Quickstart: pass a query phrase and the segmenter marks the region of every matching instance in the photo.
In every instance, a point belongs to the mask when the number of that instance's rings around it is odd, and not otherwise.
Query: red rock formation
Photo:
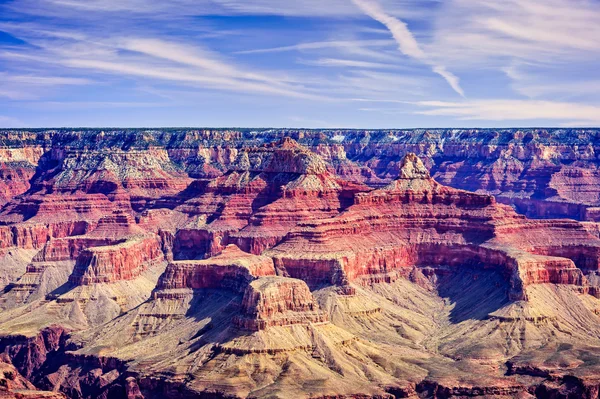
[[[136,219],[138,226],[144,230],[159,234],[160,231],[167,231],[175,233],[177,229],[184,226],[187,221],[187,215],[170,209],[154,209],[152,210],[147,210],[141,213]]]
[[[0,392],[9,392],[16,389],[23,390],[36,390],[35,386],[31,382],[24,378],[12,364],[10,358],[4,354],[0,356]]]
[[[136,380],[132,377],[128,377],[126,380],[126,386],[125,384],[127,399],[143,399],[145,398],[142,394]]]
[[[113,148],[105,151],[70,151],[64,152],[56,151],[49,156],[59,162],[59,173],[42,184],[46,186],[51,186],[55,191],[64,192],[82,191],[88,193],[100,192],[105,194],[121,188],[125,189],[131,194],[134,201],[142,200],[159,196],[159,191],[163,194],[170,192],[175,193],[182,191],[186,188],[190,180],[178,170],[176,166],[172,164],[166,151],[159,148],[149,148],[143,151],[133,150],[124,151]]]
[[[202,261],[179,261],[171,262],[159,280],[156,290],[162,290],[186,288],[196,289],[209,288],[223,288],[238,291],[244,290],[251,281],[258,277],[276,275],[272,260],[268,257],[253,255],[244,252],[231,243],[217,256]]]
[[[122,211],[117,211],[101,218],[94,229],[88,233],[83,235],[72,235],[62,238],[51,239],[36,255],[33,260],[35,262],[49,262],[56,261],[75,260],[81,251],[86,248],[101,246],[105,246],[122,242],[128,237],[136,235],[140,235],[145,232],[142,228],[138,227],[130,214]]]
[[[150,235],[136,236],[116,245],[89,248],[81,251],[78,257],[72,274],[69,278],[69,282],[76,285],[89,285],[97,283],[107,283],[126,280],[131,280],[137,277],[152,265],[164,260],[163,254],[160,243],[156,236]]]
[[[11,362],[10,358],[6,355],[2,355],[0,358],[0,397],[4,398],[25,399],[66,399],[66,396],[61,393],[56,392],[42,391],[38,390],[33,384],[21,375]]]
[[[18,249],[40,249],[20,280],[9,285],[14,292],[32,290],[49,269],[76,267],[68,284],[58,284],[58,274],[52,276],[50,290],[19,307],[0,311],[0,331],[32,333],[56,321],[79,331],[67,350],[65,334],[44,333],[38,338],[9,337],[0,346],[22,373],[43,388],[62,389],[71,397],[194,397],[204,395],[254,397],[349,397],[518,395],[596,397],[598,390],[598,300],[600,293],[600,237],[598,226],[567,220],[527,220],[510,208],[534,217],[564,216],[595,221],[600,213],[597,132],[528,130],[347,132],[207,131],[12,133],[10,140],[0,136],[0,190],[0,206],[0,245],[3,254]],[[180,259],[213,258],[171,262],[150,296],[162,267],[173,257]],[[507,370],[524,378],[504,375],[506,359],[523,352]],[[280,138],[288,133],[308,146],[314,153],[290,140]],[[33,154],[19,154],[35,147],[13,143],[39,141]]]
[[[11,226],[0,226],[0,237],[3,239],[0,242],[0,248],[5,248],[16,247],[24,249],[37,249],[41,248],[51,239],[83,234],[91,230],[95,224],[84,221],[77,221],[75,222],[63,222],[43,224],[28,223],[24,223]]]
[[[3,308],[15,307],[30,302],[34,299],[39,299],[66,282],[73,269],[74,262],[84,250],[95,247],[104,247],[125,242],[128,237],[143,234],[144,230],[138,227],[130,214],[118,211],[99,220],[96,228],[87,234],[51,239],[43,247],[33,258],[31,263],[27,266],[25,272],[17,281],[13,281],[7,288],[7,292],[0,296],[0,302]]]
[[[511,296],[515,299],[525,299],[524,287],[529,283],[548,282],[584,285],[585,281],[580,270],[568,259],[557,259],[534,255],[553,255],[573,259],[579,257],[593,263],[595,258],[589,258],[589,254],[597,251],[600,241],[593,237],[579,224],[570,222],[563,226],[556,221],[550,229],[548,223],[525,220],[508,207],[499,204],[490,196],[471,193],[442,186],[434,181],[418,157],[409,154],[403,161],[399,178],[385,187],[368,193],[357,194],[355,204],[339,215],[333,218],[301,223],[297,229],[291,232],[286,240],[268,253],[275,258],[276,265],[293,277],[303,279],[313,286],[328,284],[345,284],[360,277],[398,272],[404,275],[415,265],[442,264],[455,265],[472,263],[497,267],[510,276],[512,288]],[[534,247],[524,239],[518,239],[516,235],[535,230],[540,234],[531,234],[538,241]],[[551,251],[553,239],[565,243],[563,251]]]
[[[183,252],[187,257],[215,255],[228,243],[234,243],[246,251],[257,254],[279,242],[300,221],[333,216],[344,206],[344,202],[351,201],[353,194],[367,188],[342,181],[327,171],[325,161],[290,139],[285,139],[274,146],[260,147],[241,152],[228,173],[209,183],[202,195],[185,203],[179,210],[191,214],[203,216],[194,221],[192,226],[187,226],[179,231],[175,243],[175,253]]]
[[[30,187],[30,181],[34,176],[38,162],[43,153],[43,148],[35,145],[30,147],[16,148],[0,148],[0,207],[10,201],[16,196],[25,193]]]
[[[191,180],[178,167],[171,163],[165,150],[151,148],[144,151],[82,151],[65,148],[54,148],[36,160],[48,169],[36,175],[28,192],[8,204],[0,213],[0,235],[7,238],[0,242],[0,247],[16,246],[22,248],[40,248],[51,238],[59,238],[89,232],[98,220],[119,210],[130,213],[132,206],[138,209],[144,207],[147,201],[154,201],[161,197],[176,195],[187,188]]]
[[[31,378],[35,372],[43,366],[49,355],[63,347],[64,347],[68,333],[65,329],[59,326],[52,326],[41,331],[36,335],[32,337],[18,336],[3,337],[0,341],[0,350],[7,355],[22,375],[26,378]]]
[[[61,393],[56,392],[44,391],[38,390],[30,381],[23,377],[12,363],[8,355],[4,354],[0,356],[0,397],[8,399],[66,399],[66,396]]]
[[[328,318],[326,313],[321,312],[308,287],[302,280],[280,277],[262,277],[250,283],[246,289],[242,304],[243,315],[235,319],[235,323],[241,328],[255,331],[262,330],[275,326],[284,326],[298,324],[305,324],[326,322]]]
[[[89,194],[78,193],[74,194],[36,194],[28,195],[17,201],[12,202],[5,207],[0,215],[0,222],[4,224],[13,223],[20,223],[26,221],[31,224],[51,224],[59,222],[76,221],[92,221],[96,220],[118,208],[118,204],[112,203],[108,197],[102,194]]]
[[[401,156],[410,152],[417,153],[432,170],[436,179],[444,184],[458,188],[489,193],[535,217],[596,217],[588,209],[597,208],[598,167],[597,154],[599,150],[597,130],[592,129],[438,129],[432,130],[327,131],[289,130],[247,131],[192,130],[188,131],[95,131],[3,132],[0,164],[5,163],[10,176],[19,176],[22,164],[29,170],[39,167],[40,175],[32,185],[35,189],[56,183],[57,187],[93,187],[104,192],[113,188],[114,184],[141,191],[133,195],[136,208],[155,203],[158,194],[153,186],[176,192],[173,176],[212,179],[227,171],[241,151],[265,142],[275,142],[284,137],[293,137],[323,157],[339,175],[346,175],[349,181],[371,182],[374,186],[398,177]],[[20,193],[21,181],[19,177],[6,183]],[[580,211],[572,213],[579,205]]]

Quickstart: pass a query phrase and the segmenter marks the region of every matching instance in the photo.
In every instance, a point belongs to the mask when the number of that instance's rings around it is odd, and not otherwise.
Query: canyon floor
[[[600,130],[545,129],[376,131],[244,130],[134,130],[1,131],[0,141],[0,397],[73,399],[242,398],[600,398],[600,173]]]

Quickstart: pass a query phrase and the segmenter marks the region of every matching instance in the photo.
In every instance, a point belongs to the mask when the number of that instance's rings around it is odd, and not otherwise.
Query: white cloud
[[[182,86],[189,84],[199,87],[245,93],[256,93],[314,100],[326,100],[328,96],[320,95],[301,80],[279,71],[260,71],[255,69],[240,67],[216,53],[205,49],[200,46],[152,38],[143,38],[99,37],[82,41],[75,37],[61,41],[59,45],[36,34],[23,37],[36,46],[36,50],[14,51],[0,52],[0,56],[14,63],[19,62],[35,61],[39,65],[52,66],[56,70],[68,67],[67,71],[77,69],[85,69],[96,73],[109,74],[118,78],[127,77],[138,77],[175,83]],[[92,80],[72,77],[51,77],[37,76],[31,75],[13,75],[14,83],[23,86],[36,84],[50,86],[84,84],[90,84]]]
[[[304,64],[311,65],[329,67],[346,67],[353,68],[376,69],[394,69],[399,67],[397,65],[381,63],[366,61],[343,59],[331,58],[320,58],[320,59],[309,61],[303,61]]]
[[[448,0],[441,3],[436,15],[432,17],[434,21],[431,43],[425,48],[447,65],[470,69],[478,65],[501,65],[514,60],[525,60],[537,63],[559,64],[584,59],[597,59],[597,53],[600,49],[600,26],[597,22],[600,18],[600,3],[588,0],[505,0],[501,1],[487,0]]]
[[[2,88],[0,88],[0,96],[8,99],[17,101],[28,100],[35,100],[52,88],[60,86],[74,86],[87,85],[94,82],[89,79],[72,77],[56,76],[47,76],[31,74],[13,74],[4,72],[0,72],[0,81],[2,81]]]
[[[396,100],[376,99],[354,98],[352,99],[352,101],[358,102],[379,103],[388,103],[409,104],[413,104],[414,102],[400,100]]]
[[[409,57],[416,59],[431,66],[434,72],[442,76],[457,93],[464,97],[464,92],[460,86],[458,77],[448,71],[444,66],[435,64],[426,53],[422,50],[414,36],[406,24],[402,21],[390,15],[383,10],[378,3],[372,0],[352,0],[363,12],[375,20],[386,26],[392,34],[397,43],[401,52]]]
[[[585,69],[585,66],[578,63],[574,65],[574,72],[567,68],[555,68],[549,67],[545,68],[538,65],[520,62],[522,63],[513,63],[511,66],[501,69],[511,81],[511,87],[519,94],[532,99],[551,98],[555,100],[578,99],[593,98],[596,94],[600,92],[600,80],[595,76],[582,76],[577,70]]]
[[[463,120],[508,121],[541,120],[563,121],[563,123],[572,123],[593,125],[600,123],[600,106],[582,104],[578,103],[546,101],[524,100],[478,100],[474,101],[455,102],[435,101],[421,101],[414,104],[429,109],[421,111],[416,111],[417,114],[433,116],[448,116]]]
[[[109,13],[116,14],[120,13],[141,14],[156,19],[164,19],[165,17],[227,15],[277,15],[299,17],[351,17],[359,14],[348,0],[314,0],[292,1],[268,0],[171,0],[163,2],[152,0],[17,0],[10,6],[17,11],[39,15],[58,15],[68,13],[72,11],[92,11],[96,13]],[[426,5],[434,4],[439,0],[384,0],[392,13],[405,15],[411,18],[423,18],[426,13]]]
[[[225,61],[218,54],[196,46],[192,46],[156,39],[129,39],[124,42],[121,47],[128,50],[138,52],[155,58],[167,60],[176,63],[201,69],[214,75],[237,79],[267,83],[271,85],[282,86],[286,86],[287,75],[277,72],[264,73],[243,69]],[[294,88],[288,87],[291,91]]]
[[[170,81],[184,83],[192,83],[211,88],[242,92],[253,92],[316,100],[322,100],[325,98],[292,88],[272,86],[267,84],[241,80],[230,77],[207,74],[202,74],[196,71],[180,68],[152,67],[123,62],[104,61],[100,60],[74,59],[68,59],[63,61],[64,65],[75,68],[82,68],[112,73],[117,74],[121,76],[126,75],[160,79]]]
[[[66,109],[91,109],[114,108],[162,108],[175,105],[171,102],[135,102],[113,101],[115,102],[107,101],[42,101],[29,104],[31,108],[44,109],[48,109],[60,111],[64,111]]]
[[[312,101],[328,102],[330,112],[354,112],[357,104],[368,106],[362,110],[395,115],[413,112],[417,100],[434,98],[446,101],[417,103],[420,115],[445,116],[444,122],[453,120],[500,121],[544,120],[562,125],[598,124],[600,81],[596,66],[600,51],[600,3],[595,0],[313,0],[290,2],[275,0],[171,0],[163,3],[152,0],[14,0],[1,6],[9,18],[0,17],[0,29],[28,43],[1,49],[0,95],[4,102],[41,99],[46,108],[65,106],[76,96],[74,86],[81,86],[86,99],[113,89],[118,102],[89,102],[85,107],[133,106],[150,107],[155,103],[143,104],[150,95],[170,104],[195,104],[202,100],[211,105],[218,92],[220,99],[254,101],[254,97],[235,95],[253,93],[273,105],[267,97],[297,98],[293,105],[310,107]],[[310,17],[310,35],[299,34],[296,24],[269,24],[251,27],[251,37],[243,24],[199,17],[209,15],[267,15]],[[452,102],[445,83],[460,95],[467,86],[470,100]],[[44,23],[11,21],[36,21],[30,15],[45,15]],[[405,119],[389,117],[389,122],[405,123]],[[504,98],[500,100],[479,100],[475,98]],[[221,29],[238,35],[223,35]],[[140,87],[149,87],[141,95]]]
[[[237,54],[252,54],[271,53],[292,51],[315,50],[338,48],[353,48],[366,46],[373,47],[377,47],[388,46],[393,43],[391,40],[333,40],[331,41],[309,42],[286,46],[238,51]]]
[[[86,85],[94,82],[90,79],[69,77],[51,76],[22,75],[12,75],[0,72],[0,78],[5,82],[12,82],[35,86],[50,86],[73,85]]]
[[[7,89],[9,90],[2,88],[4,89],[0,89],[0,97],[4,97],[9,99],[12,100],[29,100],[37,98],[38,97],[32,94],[33,93],[28,93],[21,89],[16,88],[14,89]]]

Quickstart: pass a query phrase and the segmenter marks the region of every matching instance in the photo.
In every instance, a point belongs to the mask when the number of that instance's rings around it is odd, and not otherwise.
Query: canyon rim
[[[175,129],[52,130],[32,129],[0,131],[0,173],[4,187],[0,215],[0,341],[3,396],[18,398],[395,398],[597,398],[600,386],[600,224],[599,129],[445,129],[411,130]]]

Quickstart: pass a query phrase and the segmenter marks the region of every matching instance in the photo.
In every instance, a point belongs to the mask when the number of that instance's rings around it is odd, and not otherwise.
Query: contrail
[[[367,15],[387,27],[390,32],[397,43],[401,52],[407,56],[418,60],[432,67],[433,72],[443,77],[452,88],[459,94],[464,97],[464,92],[459,83],[459,78],[447,70],[444,66],[435,64],[423,51],[420,47],[414,36],[410,31],[405,23],[398,19],[389,15],[383,10],[379,4],[372,0],[352,0],[354,4],[362,10]]]

